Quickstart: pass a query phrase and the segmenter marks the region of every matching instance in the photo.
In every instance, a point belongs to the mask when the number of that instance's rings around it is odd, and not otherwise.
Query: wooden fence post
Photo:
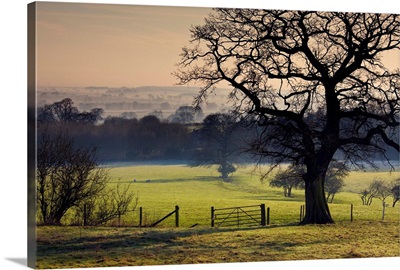
[[[384,220],[385,216],[386,203],[384,200],[382,203],[383,208],[382,209],[382,220]]]
[[[236,208],[236,211],[237,223],[238,228],[240,225],[240,219],[239,208]]]
[[[270,223],[270,207],[268,207],[267,210],[267,222],[266,222],[268,226]]]
[[[175,206],[175,210],[171,212],[162,218],[151,225],[149,226],[153,227],[160,223],[172,215],[175,214],[175,223],[176,227],[179,227],[179,206]]]
[[[300,217],[300,223],[302,221],[303,215],[302,217],[303,211],[303,205],[301,205],[300,208],[300,215],[299,219]]]
[[[143,214],[143,210],[141,206],[139,209],[139,227],[142,227],[142,222]]]
[[[179,227],[179,206],[175,206],[175,223],[176,227]]]
[[[266,217],[265,204],[261,204],[260,206],[261,210],[261,224],[259,225],[264,226],[266,225]]]
[[[353,204],[351,204],[351,208],[350,219],[352,223],[353,221]]]
[[[211,208],[211,227],[214,227],[214,214],[215,210],[213,206]]]
[[[85,202],[83,212],[83,225],[86,226],[87,226],[87,205]]]

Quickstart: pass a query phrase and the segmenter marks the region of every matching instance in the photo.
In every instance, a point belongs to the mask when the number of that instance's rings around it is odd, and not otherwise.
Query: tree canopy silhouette
[[[305,184],[306,212],[303,224],[315,223],[324,224],[333,222],[324,192],[324,181],[329,164],[334,156],[339,152],[355,166],[362,166],[361,161],[369,161],[368,155],[379,153],[384,157],[387,146],[399,151],[398,134],[400,104],[399,100],[400,70],[388,70],[381,59],[385,52],[399,50],[400,40],[399,15],[381,14],[243,9],[216,9],[205,20],[205,24],[191,27],[191,46],[182,48],[181,61],[175,74],[181,85],[197,81],[203,85],[196,99],[196,104],[204,101],[220,82],[228,83],[231,87],[230,98],[235,101],[234,111],[251,116],[261,129],[258,139],[253,142],[252,150],[261,157],[268,157],[270,162],[279,163],[283,161],[306,165],[306,171],[303,177]]]
[[[39,123],[87,123],[94,124],[98,121],[102,119],[101,115],[105,111],[101,108],[95,108],[88,112],[80,112],[77,107],[73,106],[73,102],[71,98],[66,98],[62,100],[54,103],[50,105],[46,105],[38,108],[37,119]]]
[[[235,163],[239,162],[242,148],[244,143],[240,137],[244,134],[243,129],[243,125],[235,115],[220,113],[215,113],[207,116],[203,121],[200,128],[194,131],[194,136],[198,137],[198,142],[196,146],[192,160],[192,166],[204,166],[209,167],[213,165],[218,165],[218,171],[224,181],[229,181],[229,175],[236,171]]]

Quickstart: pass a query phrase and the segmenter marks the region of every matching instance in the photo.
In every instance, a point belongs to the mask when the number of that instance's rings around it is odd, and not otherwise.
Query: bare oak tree
[[[230,96],[236,105],[234,109],[239,113],[251,115],[260,126],[266,130],[253,145],[253,150],[263,157],[269,157],[269,161],[277,163],[288,161],[306,166],[306,173],[302,176],[305,182],[306,214],[302,224],[316,223],[323,224],[333,222],[324,192],[324,181],[329,164],[336,153],[340,152],[357,167],[360,160],[368,160],[368,154],[385,154],[387,146],[399,151],[396,129],[399,125],[399,97],[400,75],[399,70],[389,70],[382,61],[382,55],[389,51],[398,51],[400,47],[400,20],[398,15],[382,14],[265,10],[247,9],[217,9],[206,18],[204,25],[194,26],[190,29],[192,35],[191,47],[184,47],[181,55],[182,59],[175,74],[181,84],[199,82],[203,85],[195,102],[200,103],[222,82],[231,85]]]

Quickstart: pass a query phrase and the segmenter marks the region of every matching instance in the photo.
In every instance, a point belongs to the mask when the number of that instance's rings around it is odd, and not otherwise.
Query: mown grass
[[[164,228],[151,229],[145,228],[77,227],[38,227],[38,268],[100,267],[109,266],[126,266],[211,263],[298,260],[349,258],[384,257],[399,256],[399,223],[394,221],[358,221],[353,223],[347,222],[341,222],[330,225],[309,225],[305,226],[285,225],[273,225],[262,228],[236,228],[232,229],[222,228],[215,229],[207,228],[178,229]]]
[[[192,168],[185,165],[174,165],[162,166],[143,166],[117,167],[110,169],[111,185],[115,185],[119,181],[126,184],[130,183],[132,189],[139,197],[138,207],[124,217],[123,224],[131,227],[73,227],[69,226],[53,227],[39,226],[37,230],[37,268],[99,267],[117,266],[208,263],[323,259],[365,257],[378,257],[399,256],[399,204],[394,207],[387,207],[384,221],[381,220],[382,208],[381,202],[375,198],[371,206],[363,206],[357,192],[367,187],[376,177],[387,181],[400,177],[398,173],[378,172],[353,172],[346,178],[343,192],[337,194],[330,208],[335,224],[298,226],[300,205],[304,204],[304,190],[293,190],[293,198],[285,198],[281,189],[269,187],[268,183],[262,183],[253,167],[241,167],[234,175],[231,183],[223,182],[214,168]],[[262,203],[270,208],[270,225],[263,227],[210,228],[210,206],[218,208],[259,204]],[[143,206],[144,224],[148,225],[174,210],[175,204],[180,206],[180,228],[175,228],[174,218],[169,218],[155,228],[138,228],[138,208]],[[350,204],[354,205],[354,222],[350,222]],[[391,198],[387,203],[391,204]]]

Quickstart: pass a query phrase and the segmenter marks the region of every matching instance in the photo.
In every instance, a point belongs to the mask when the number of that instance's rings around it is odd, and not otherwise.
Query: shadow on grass
[[[242,196],[238,198],[242,199],[251,200],[255,200],[266,201],[266,200],[270,201],[289,202],[303,202],[304,204],[304,196],[299,196],[301,195],[290,197],[282,197],[284,196],[277,197],[273,197],[265,195],[257,195],[252,196],[250,195],[248,196]]]
[[[349,223],[343,224],[346,226],[300,226],[296,223],[277,225],[269,225],[265,227],[221,228],[162,229],[156,228],[127,228],[87,227],[80,235],[76,228],[64,227],[48,229],[52,232],[45,234],[47,228],[43,228],[43,234],[38,239],[38,261],[41,268],[48,265],[58,268],[69,268],[73,265],[97,266],[101,267],[110,266],[204,263],[237,262],[268,260],[307,259],[314,258],[325,259],[343,257],[371,256],[375,254],[381,256],[387,253],[378,252],[372,253],[364,251],[364,247],[354,248],[354,243],[360,240],[365,241],[365,235],[371,231],[371,223],[358,223],[348,227]],[[375,239],[386,239],[398,238],[398,225],[389,227],[389,223],[387,228],[391,228],[389,238],[386,230],[381,230],[381,234],[375,235]],[[331,254],[321,250],[321,244],[328,245],[335,251]]]
[[[179,183],[195,181],[202,182],[207,182],[220,181],[222,180],[218,177],[208,176],[196,176],[198,177],[184,178],[162,179],[151,179],[137,180],[136,182],[130,181],[123,181],[123,183],[142,184],[151,185],[149,184],[156,183]]]
[[[39,237],[38,242],[38,257],[44,256],[48,257],[61,255],[68,257],[68,254],[83,254],[88,252],[92,252],[96,253],[101,250],[106,253],[113,250],[124,250],[132,252],[139,252],[155,248],[161,248],[166,249],[180,247],[184,248],[186,242],[185,238],[196,237],[202,235],[207,235],[236,232],[240,232],[260,230],[269,230],[284,227],[297,226],[297,223],[282,225],[269,225],[265,227],[260,227],[226,228],[201,228],[179,229],[131,228],[108,228],[95,228],[88,227],[78,234],[78,229],[76,235],[68,239],[59,239],[59,236],[62,235],[62,229],[60,226],[60,232],[56,234],[58,237]],[[95,234],[97,235],[82,236],[86,234]],[[203,244],[199,242],[199,247]],[[101,234],[103,229],[104,234]]]
[[[89,250],[95,251],[98,250],[110,250],[116,248],[128,248],[133,250],[147,248],[154,246],[161,245],[165,247],[181,245],[183,239],[194,236],[218,234],[225,233],[272,229],[282,227],[294,226],[298,224],[289,224],[285,225],[272,225],[264,227],[230,228],[205,228],[179,229],[131,228],[120,228],[116,229],[110,227],[108,231],[106,228],[87,227],[80,232],[77,230],[76,234],[67,239],[60,239],[63,228],[60,227],[60,232],[54,235],[54,239],[50,236],[38,238],[38,257],[43,255],[50,256],[62,253],[66,254],[70,252],[74,253],[81,251],[85,252]],[[45,231],[46,227],[41,228]],[[101,233],[103,229],[104,234]]]

